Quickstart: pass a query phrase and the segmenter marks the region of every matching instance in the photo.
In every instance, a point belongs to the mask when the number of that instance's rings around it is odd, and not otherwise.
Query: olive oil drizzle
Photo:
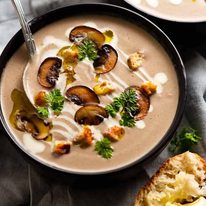
[[[14,89],[11,94],[11,98],[13,102],[13,108],[9,118],[10,124],[16,129],[20,131],[31,133],[32,137],[33,137],[38,140],[43,140],[50,136],[51,123],[47,122],[40,118],[38,116],[35,109],[26,96],[24,92],[20,91],[21,90]]]

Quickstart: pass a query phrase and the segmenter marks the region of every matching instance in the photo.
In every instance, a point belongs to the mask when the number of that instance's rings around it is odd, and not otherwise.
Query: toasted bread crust
[[[206,161],[201,157],[198,154],[189,152],[186,152],[181,154],[170,158],[163,163],[163,164],[153,177],[150,180],[138,193],[135,201],[135,205],[133,206],[150,206],[145,202],[145,198],[150,191],[156,189],[158,185],[157,186],[158,178],[163,174],[165,174],[169,176],[172,176],[180,172],[180,169],[184,169],[187,173],[194,174],[199,184],[201,184],[202,179],[201,179],[195,174],[194,170],[196,169],[187,167],[188,161],[191,158],[195,158],[199,165],[197,169],[200,170],[204,170],[205,174],[206,174]],[[175,168],[174,164],[176,163],[174,162],[180,163],[182,164],[182,168]],[[205,175],[204,180],[206,179],[206,175]]]

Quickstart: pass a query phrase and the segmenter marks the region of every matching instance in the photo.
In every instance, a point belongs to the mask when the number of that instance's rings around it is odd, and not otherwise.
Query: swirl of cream
[[[173,4],[177,5],[182,3],[182,0],[169,0],[170,3]]]
[[[159,0],[146,0],[147,3],[152,7],[158,7],[159,3]]]

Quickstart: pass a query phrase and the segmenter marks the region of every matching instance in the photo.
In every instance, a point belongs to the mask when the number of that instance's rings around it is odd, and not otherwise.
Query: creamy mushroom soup
[[[90,172],[107,171],[127,165],[139,159],[154,148],[161,140],[170,126],[176,113],[179,95],[178,82],[173,64],[168,55],[155,39],[141,28],[132,23],[115,17],[97,16],[75,16],[54,22],[35,33],[34,37],[37,45],[37,53],[32,61],[28,61],[25,48],[21,47],[12,57],[7,64],[2,76],[1,89],[1,103],[3,114],[12,134],[16,137],[17,141],[32,155],[51,165],[71,171],[80,172]],[[23,88],[28,88],[27,98]]]
[[[129,3],[139,9],[150,14],[158,17],[175,21],[179,21],[188,22],[186,21],[192,22],[205,21],[206,19],[206,1],[204,0],[125,0]]]

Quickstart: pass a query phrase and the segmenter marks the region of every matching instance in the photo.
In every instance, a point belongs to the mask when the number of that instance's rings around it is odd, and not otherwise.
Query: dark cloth
[[[61,181],[57,181],[58,175],[54,180],[46,174],[42,174],[35,169],[33,165],[28,164],[11,142],[1,127],[1,138],[0,161],[0,206],[18,206],[22,205],[45,206],[108,206],[112,206],[116,205],[120,206],[133,205],[137,189],[145,183],[148,178],[147,174],[143,171],[132,178],[128,178],[128,180],[113,181],[102,184],[93,182],[83,181],[82,182],[77,180],[71,184],[65,184]]]

